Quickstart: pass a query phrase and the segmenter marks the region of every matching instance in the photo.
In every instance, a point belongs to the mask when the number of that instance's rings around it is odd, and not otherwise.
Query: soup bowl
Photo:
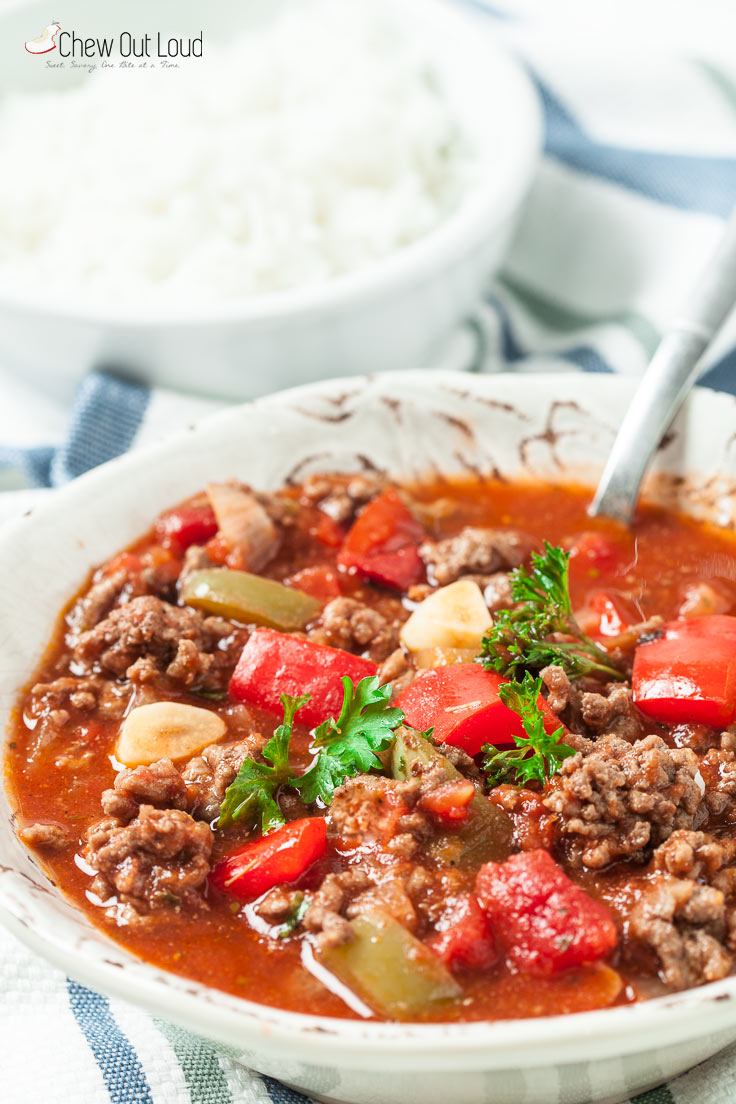
[[[445,474],[594,482],[633,390],[629,380],[579,375],[468,376],[450,373],[408,372],[331,381],[299,388],[226,411],[164,441],[110,463],[76,481],[0,532],[0,707],[5,727],[11,719],[18,694],[46,649],[57,612],[83,582],[89,569],[146,530],[157,513],[211,482],[235,476],[264,490],[321,470],[356,471],[377,469],[407,479]],[[619,1102],[709,1057],[736,1036],[736,977],[626,1007],[518,1022],[415,1024],[344,1020],[281,1011],[231,996],[153,967],[111,941],[67,901],[17,836],[9,794],[0,794],[0,920],[26,944],[78,980],[235,1049],[241,1063],[278,1078],[322,1100],[366,1104],[503,1102],[507,1104]],[[736,399],[696,389],[661,445],[646,487],[650,499],[732,528],[736,501]]]

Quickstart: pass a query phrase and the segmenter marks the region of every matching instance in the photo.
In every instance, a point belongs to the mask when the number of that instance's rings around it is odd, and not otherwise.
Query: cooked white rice
[[[441,92],[430,59],[373,4],[330,0],[303,1],[285,16],[218,50],[205,37],[203,60],[183,60],[177,70],[102,70],[71,90],[12,95],[3,102],[0,117],[0,288],[106,302],[190,302],[233,300],[314,284],[362,268],[427,234],[457,206],[472,170],[472,156]]]

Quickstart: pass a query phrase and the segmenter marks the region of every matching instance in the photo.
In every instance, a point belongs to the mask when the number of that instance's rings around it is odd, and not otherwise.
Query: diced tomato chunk
[[[232,697],[277,715],[282,713],[281,694],[299,696],[308,693],[312,697],[297,711],[296,718],[299,724],[313,727],[332,717],[339,717],[344,696],[343,677],[350,677],[355,685],[363,678],[377,675],[377,667],[375,663],[342,650],[314,643],[296,636],[265,628],[258,628],[251,635],[242,652],[230,682],[229,691]]]
[[[467,819],[469,805],[475,795],[475,787],[471,781],[467,780],[447,781],[435,789],[423,795],[418,802],[417,807],[439,821],[451,824]]]
[[[233,570],[247,571],[249,565],[242,545],[234,544],[222,531],[218,531],[206,544],[205,548],[208,556],[212,563],[219,566],[224,566]]]
[[[499,686],[509,681],[494,672],[487,671],[478,664],[470,663],[430,669],[419,674],[397,697],[394,704],[405,712],[408,724],[422,731],[432,727],[435,740],[459,747],[471,755],[479,754],[483,744],[512,745],[514,735],[523,736],[524,732],[519,716],[500,701]],[[545,714],[545,728],[550,734],[562,727],[559,720],[540,695],[539,704]]]
[[[158,520],[155,527],[156,538],[166,547],[171,547],[181,553],[194,544],[205,544],[218,532],[218,525],[212,508],[208,505],[198,506],[181,507],[163,515]]]
[[[315,598],[325,604],[335,598],[340,597],[342,592],[337,574],[332,568],[325,565],[304,568],[284,580],[285,584],[295,588]]]
[[[595,590],[588,595],[584,609],[577,616],[578,622],[584,632],[593,637],[617,637],[637,621],[636,611],[619,595],[605,590]]]
[[[345,534],[344,529],[332,518],[327,514],[318,510],[318,517],[314,525],[310,526],[309,531],[310,535],[326,547],[331,548],[338,548],[342,545]]]
[[[597,530],[587,530],[575,537],[568,545],[571,557],[571,569],[573,573],[595,577],[600,574],[614,574],[627,562],[629,553],[625,544],[631,537],[623,530],[618,540]]]
[[[210,882],[221,890],[241,900],[252,900],[275,886],[296,881],[315,862],[324,855],[327,849],[326,822],[321,816],[296,820],[242,847],[216,864],[210,875]]]
[[[130,552],[124,552],[115,556],[106,563],[101,569],[101,574],[105,576],[109,576],[119,571],[123,571],[130,575],[138,574],[142,569],[142,561],[140,555]]]
[[[642,712],[662,724],[699,723],[720,728],[731,723],[736,715],[736,618],[724,614],[672,621],[664,625],[658,638],[639,645],[635,652],[632,679],[634,701]]]
[[[341,568],[388,587],[404,590],[421,580],[424,573],[424,566],[417,549],[424,536],[423,529],[396,492],[391,489],[373,499],[365,508],[348,532],[338,557],[338,564]]]
[[[487,863],[477,872],[476,891],[480,904],[488,916],[495,935],[504,945],[508,959],[521,972],[549,976],[571,968],[590,964],[610,954],[618,943],[616,927],[609,910],[569,879],[545,850],[534,850],[513,855],[503,863]]]
[[[205,546],[207,554],[212,563],[218,566],[234,566],[228,563],[231,551],[230,544],[223,535],[218,532],[207,542]]]
[[[546,808],[540,793],[506,783],[492,787],[488,795],[489,800],[507,813],[513,821],[515,842],[522,850],[549,849],[554,845],[557,817]]]
[[[486,916],[480,907],[476,897],[471,894],[463,894],[457,900],[454,906],[450,911],[444,927],[426,941],[428,945],[449,968],[462,967],[474,969],[485,969],[496,963],[497,955],[495,941]]]

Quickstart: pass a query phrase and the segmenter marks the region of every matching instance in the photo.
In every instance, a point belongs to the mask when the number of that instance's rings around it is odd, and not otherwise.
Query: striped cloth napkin
[[[545,156],[522,227],[502,273],[435,366],[471,370],[641,372],[667,324],[717,240],[722,222],[736,201],[736,64],[733,60],[732,5],[712,0],[698,7],[699,21],[693,26],[692,7],[656,0],[599,0],[592,6],[581,0],[517,0],[506,7],[474,0],[457,0],[495,23],[499,36],[524,59],[538,87],[547,119]],[[93,993],[36,958],[0,928],[0,1025],[4,1049],[0,1066],[0,1101],[25,1104],[287,1104],[305,1099],[277,1082],[246,1071],[225,1051],[124,1004]],[[217,409],[222,403],[147,388],[95,372],[85,379],[71,405],[45,395],[0,370],[0,521],[89,468]],[[636,1097],[637,1104],[729,1104],[736,1099],[736,1044],[672,1083]],[[703,383],[736,393],[736,318],[705,360]]]

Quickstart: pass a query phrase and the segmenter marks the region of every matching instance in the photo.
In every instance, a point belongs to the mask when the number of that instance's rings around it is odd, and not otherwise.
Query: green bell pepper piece
[[[463,991],[452,975],[435,954],[390,915],[378,909],[355,918],[351,923],[353,937],[349,942],[317,952],[317,960],[377,1013],[392,1019],[409,1019],[421,1015],[434,1005],[458,999]]]
[[[440,865],[456,865],[463,869],[473,869],[488,861],[503,861],[510,855],[513,830],[513,823],[506,813],[491,802],[485,795],[477,791],[469,806],[467,819],[457,828],[436,838],[429,848]],[[454,765],[427,739],[412,730],[404,728],[397,736],[393,745],[391,771],[393,778],[406,780],[412,778],[412,763],[416,761],[427,765],[437,763],[441,764],[450,782],[464,778]]]
[[[193,572],[186,578],[181,591],[181,598],[186,604],[210,614],[249,624],[256,624],[284,631],[301,630],[319,615],[322,605],[316,598],[273,580],[245,572],[226,569],[207,569]]]

